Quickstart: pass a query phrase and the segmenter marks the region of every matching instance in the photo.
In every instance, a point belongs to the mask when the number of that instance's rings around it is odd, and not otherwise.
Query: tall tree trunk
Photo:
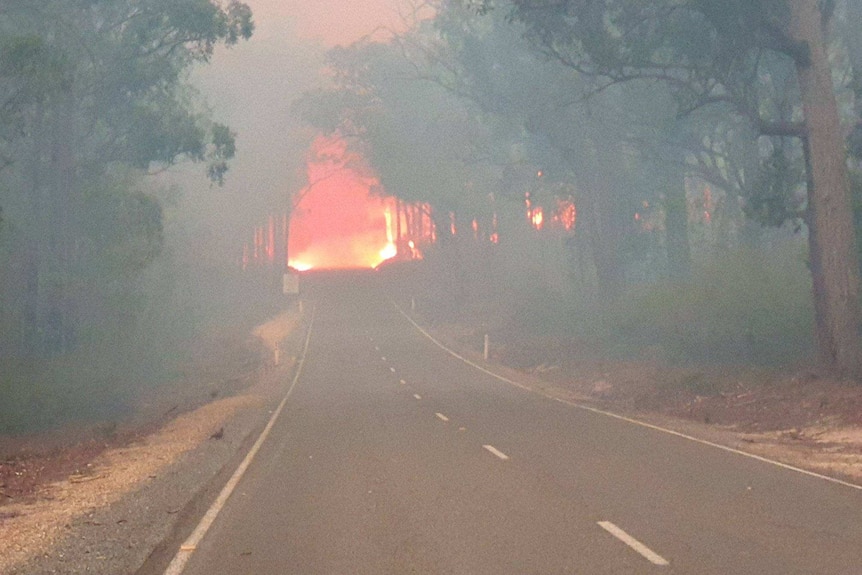
[[[437,208],[432,211],[432,218],[436,228],[437,240],[434,259],[436,263],[433,267],[435,276],[434,280],[437,286],[436,295],[441,298],[438,302],[439,309],[448,314],[455,314],[459,313],[465,301],[466,287],[463,278],[461,240],[458,235],[464,233],[458,226],[457,218],[455,212],[450,212]]]
[[[677,177],[668,178],[668,184],[665,190],[665,222],[666,246],[669,276],[673,279],[683,279],[689,277],[691,266],[691,251],[688,234],[688,208],[684,174],[673,174]]]
[[[612,302],[618,298],[625,286],[625,276],[621,250],[624,231],[625,212],[621,207],[620,199],[612,184],[608,184],[606,179],[599,176],[590,177],[591,183],[582,197],[583,213],[587,229],[600,294],[605,300]]]
[[[282,257],[283,267],[283,271],[286,272],[290,271],[290,252],[289,248],[291,223],[293,210],[289,210],[283,217],[283,236],[282,240],[283,246],[282,250],[283,252]]]
[[[56,272],[56,248],[54,217],[54,199],[51,194],[50,180],[51,171],[45,166],[50,166],[52,157],[47,116],[44,106],[40,105],[33,111],[31,119],[33,136],[32,147],[28,157],[27,176],[28,195],[31,199],[31,210],[26,234],[34,246],[32,251],[31,270],[29,274],[29,297],[27,319],[30,335],[28,345],[29,354],[40,356],[49,355],[48,329],[54,298],[52,279]]]
[[[809,174],[809,239],[815,306],[818,345],[822,362],[844,374],[862,375],[862,356],[859,343],[859,265],[855,252],[855,233],[852,215],[850,187],[840,121],[824,39],[824,23],[818,0],[788,0],[792,15],[790,29],[792,38],[807,47],[807,58],[797,57],[797,68],[807,130],[805,150]]]
[[[396,208],[396,228],[394,240],[395,245],[399,254],[402,250],[401,246],[402,232],[402,218],[403,208],[401,200],[396,198],[395,202]]]
[[[75,217],[77,179],[76,170],[76,108],[73,95],[69,93],[63,96],[56,122],[52,169],[53,175],[52,192],[56,212],[53,223],[57,240],[57,298],[54,311],[54,329],[56,333],[56,353],[63,354],[69,352],[73,346],[78,328],[77,307],[77,295],[74,290],[75,256],[75,247],[78,235]]]

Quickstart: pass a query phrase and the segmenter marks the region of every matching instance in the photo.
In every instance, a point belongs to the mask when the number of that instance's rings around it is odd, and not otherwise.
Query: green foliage
[[[669,358],[681,361],[713,361],[737,363],[791,363],[811,355],[813,343],[813,315],[810,281],[799,242],[774,249],[741,249],[720,255],[707,263],[695,266],[690,281],[683,284],[663,284],[646,287],[629,294],[619,309],[610,316],[612,339],[625,346],[636,349],[657,346],[663,349]]]
[[[687,119],[683,132],[669,138],[681,153],[689,154],[688,170],[700,172],[704,179],[750,198],[750,216],[771,226],[798,219],[799,202],[794,199],[796,186],[805,185],[802,153],[784,153],[784,139],[803,137],[803,125],[799,120],[799,93],[795,78],[795,63],[807,61],[807,54],[790,38],[788,3],[769,0],[718,2],[706,0],[663,0],[645,3],[639,0],[607,0],[599,3],[585,0],[513,0],[515,18],[525,26],[528,36],[553,58],[569,68],[591,78],[597,95],[614,84],[640,82],[664,86],[674,99],[664,105],[680,118]],[[752,141],[759,133],[773,137],[775,149],[765,153],[763,159],[751,154]]]
[[[134,167],[145,170],[153,164],[170,165],[183,156],[198,161],[204,159],[205,141],[205,132],[200,123],[200,119],[191,113],[176,101],[165,100],[161,102],[141,102],[131,110],[129,116],[110,120],[118,122],[118,127],[123,133],[134,132],[134,137],[126,140],[126,149],[116,147],[113,154],[116,159],[129,162]],[[121,123],[129,122],[128,127]]]
[[[783,143],[774,146],[771,154],[761,162],[760,170],[746,190],[746,202],[744,210],[747,217],[766,226],[779,227],[788,222],[795,222],[798,226],[804,216],[806,192],[803,185],[804,179],[802,163],[799,158],[792,159]]]
[[[236,152],[236,134],[227,126],[220,124],[214,124],[212,128],[212,139],[208,155],[209,161],[207,172],[209,179],[220,186],[224,184],[225,175],[228,170],[228,161],[234,157]]]
[[[43,38],[35,34],[26,34],[18,29],[5,31],[0,25],[0,170],[9,166],[14,161],[15,151],[13,144],[26,134],[26,109],[69,86],[68,72],[62,54],[48,45]]]
[[[176,275],[177,262],[165,253],[165,220],[161,203],[145,190],[144,177],[184,160],[205,163],[208,177],[220,185],[236,152],[235,134],[226,126],[210,121],[186,80],[193,64],[207,62],[218,45],[231,46],[253,34],[251,10],[242,2],[210,0],[10,0],[0,10],[0,198],[7,220],[0,228],[0,428],[37,427],[125,408],[140,386],[162,379],[170,362],[165,362],[198,327]]]
[[[75,351],[52,358],[0,356],[0,434],[33,432],[72,423],[93,423],[116,420],[132,412],[144,397],[159,393],[166,386],[182,386],[200,370],[212,369],[211,358],[202,366],[198,357],[201,341],[208,342],[213,333],[232,333],[244,339],[251,327],[272,316],[284,303],[272,287],[271,278],[248,276],[231,265],[229,269],[203,270],[199,264],[181,259],[166,249],[140,273],[125,281],[93,287],[92,297],[105,299],[80,327]],[[176,229],[166,229],[167,243],[173,246],[191,240]],[[18,324],[0,311],[0,329],[16,329]],[[224,374],[215,369],[211,384],[217,384]]]
[[[93,358],[77,353],[74,358],[53,359],[47,362],[18,359],[0,359],[0,369],[5,375],[0,381],[0,395],[3,399],[0,409],[0,434],[14,434],[49,429],[71,421],[100,421],[120,416],[129,411],[130,387],[117,386],[117,381],[106,374],[94,373]]]
[[[86,207],[89,216],[85,222],[88,228],[86,236],[89,240],[90,251],[87,258],[79,262],[80,275],[88,275],[94,280],[115,277],[133,277],[145,269],[160,254],[163,244],[162,207],[155,199],[141,192],[119,193],[103,190],[88,195]]]

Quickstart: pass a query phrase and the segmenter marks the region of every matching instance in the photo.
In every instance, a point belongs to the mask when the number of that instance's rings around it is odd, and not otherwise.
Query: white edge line
[[[752,459],[821,480],[862,491],[862,485],[853,483],[801,468],[727,446],[692,436],[635,419],[553,396],[521,384],[489,370],[460,355],[440,342],[418,324],[397,305],[393,304],[400,313],[421,333],[441,349],[470,366],[492,377],[526,391],[569,406],[622,421],[714,448]]]
[[[483,445],[484,450],[485,449],[500,459],[506,461],[510,459],[509,456],[495,448],[494,446],[490,445]]]
[[[605,521],[599,521],[598,525],[631,548],[656,566],[668,566],[669,562],[642,543],[611,522]]]
[[[435,414],[437,418],[444,422],[449,422],[449,418],[443,414],[438,412],[438,413]]]
[[[308,349],[315,317],[315,310],[313,309],[302,354],[297,366],[291,385],[264,429],[250,450],[221,491],[218,496],[189,537],[183,543],[164,573],[164,575],[180,575],[184,570],[187,563],[230,497],[247,470],[277,421],[296,385],[302,372]]]

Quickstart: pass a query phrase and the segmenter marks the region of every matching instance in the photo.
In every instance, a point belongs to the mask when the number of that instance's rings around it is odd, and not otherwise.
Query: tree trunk
[[[73,94],[65,94],[59,106],[60,111],[54,135],[52,196],[56,211],[53,224],[57,240],[55,248],[57,255],[57,296],[53,318],[56,341],[55,353],[67,354],[75,344],[76,334],[79,328],[76,310],[79,298],[73,287],[75,282],[76,254],[74,249],[78,235],[78,227],[73,215],[76,211],[76,192],[77,186],[75,145],[76,141],[76,108]]]
[[[583,213],[594,263],[599,291],[604,300],[614,302],[622,292],[625,285],[625,275],[621,250],[624,231],[624,223],[625,211],[620,207],[621,202],[612,184],[608,185],[605,179],[600,177],[593,177],[587,192],[582,195]]]
[[[688,209],[684,175],[680,174],[674,174],[678,177],[670,178],[666,189],[664,206],[665,210],[665,223],[666,245],[669,275],[673,279],[684,279],[689,276],[691,267],[691,250],[688,235]]]
[[[286,273],[290,271],[290,252],[289,248],[290,234],[290,229],[293,210],[289,210],[283,217],[282,249],[283,253],[282,255],[283,271]]]
[[[809,185],[809,241],[819,353],[824,364],[844,374],[862,375],[862,356],[859,343],[859,265],[855,252],[855,233],[852,215],[850,187],[840,121],[825,44],[823,19],[818,0],[788,0],[792,15],[790,33],[794,40],[807,46],[807,58],[798,57],[796,63],[806,123],[807,134],[805,146]]]

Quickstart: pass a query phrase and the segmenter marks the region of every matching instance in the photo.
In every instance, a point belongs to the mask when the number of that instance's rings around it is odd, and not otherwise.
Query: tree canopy
[[[207,0],[73,0],[9,0],[0,7],[0,193],[8,239],[3,246],[11,273],[4,274],[0,294],[27,293],[25,298],[0,297],[0,320],[21,338],[3,343],[15,353],[52,354],[74,348],[97,294],[106,295],[148,265],[161,250],[162,211],[158,201],[145,193],[139,178],[164,169],[183,159],[205,163],[208,177],[217,184],[222,181],[235,151],[234,133],[226,126],[210,121],[186,79],[193,65],[208,62],[218,44],[230,46],[250,37],[254,29],[250,7],[236,0],[225,3]]]

